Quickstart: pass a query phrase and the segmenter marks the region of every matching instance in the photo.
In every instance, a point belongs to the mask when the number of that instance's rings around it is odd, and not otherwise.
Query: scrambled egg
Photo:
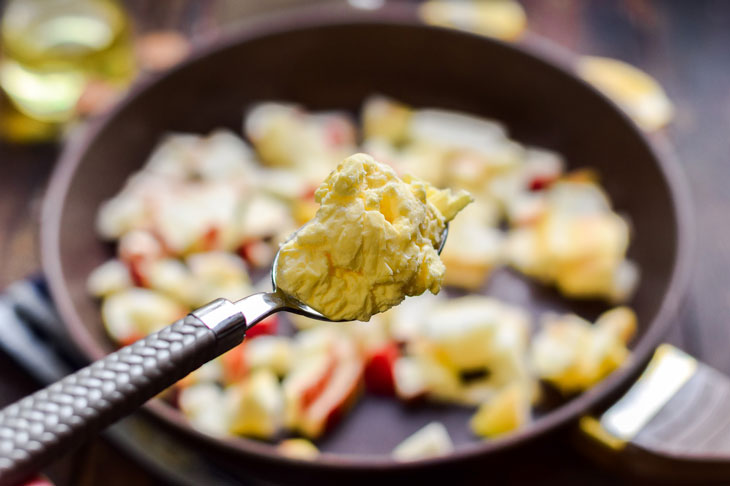
[[[316,191],[315,198],[321,205],[314,219],[281,247],[276,274],[278,287],[333,320],[369,320],[371,316],[398,304],[408,295],[418,295],[428,290],[435,294],[440,290],[445,268],[437,253],[445,224],[473,199],[464,191],[454,194],[449,190],[438,190],[426,182],[410,178],[401,181],[392,169],[363,154],[357,154],[343,160]]]

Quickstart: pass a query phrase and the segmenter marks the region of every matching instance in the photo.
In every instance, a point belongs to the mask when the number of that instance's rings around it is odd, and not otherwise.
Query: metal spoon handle
[[[148,336],[13,404],[0,411],[0,485],[13,484],[24,479],[62,453],[79,444],[103,428],[114,422],[203,364],[241,342],[245,332],[245,318],[228,300],[219,299],[156,333]]]

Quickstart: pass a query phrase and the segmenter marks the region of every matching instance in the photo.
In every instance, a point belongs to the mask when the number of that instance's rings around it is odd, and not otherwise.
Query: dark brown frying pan
[[[205,133],[223,125],[239,130],[245,107],[261,100],[288,100],[313,109],[347,109],[356,112],[364,98],[377,91],[413,105],[462,110],[503,121],[517,140],[553,149],[565,155],[570,166],[596,167],[618,210],[628,216],[635,230],[629,255],[642,267],[641,285],[631,304],[638,314],[640,324],[630,363],[584,394],[541,411],[529,426],[504,438],[487,442],[472,438],[466,426],[470,411],[452,407],[430,407],[408,410],[394,401],[366,396],[340,426],[318,444],[325,453],[313,463],[280,457],[272,445],[242,438],[218,440],[192,430],[178,411],[155,399],[145,404],[144,410],[190,441],[239,461],[308,474],[421,471],[481,458],[531,440],[570,422],[593,407],[610,399],[637,374],[667,329],[680,304],[689,271],[687,195],[684,182],[675,165],[658,154],[644,136],[614,105],[571,73],[570,60],[530,36],[516,46],[469,34],[422,25],[410,8],[389,8],[376,14],[322,10],[258,22],[197,55],[160,78],[141,85],[81,139],[67,148],[52,179],[43,215],[44,267],[57,305],[78,347],[91,359],[99,359],[115,349],[101,326],[98,304],[86,294],[85,284],[88,273],[114,252],[95,237],[94,220],[99,204],[116,193],[129,175],[140,168],[155,143],[169,130]],[[545,308],[573,311],[591,318],[606,307],[598,302],[570,302],[505,270],[494,276],[484,291],[538,311]],[[398,442],[431,419],[444,422],[458,447],[450,456],[403,464],[392,461],[387,455]]]

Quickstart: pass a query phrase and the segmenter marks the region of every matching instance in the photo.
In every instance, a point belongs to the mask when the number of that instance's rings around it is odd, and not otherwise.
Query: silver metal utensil
[[[0,485],[13,484],[24,479],[64,452],[94,435],[101,429],[130,413],[149,399],[202,365],[241,343],[247,330],[271,314],[282,311],[296,313],[315,319],[329,321],[324,315],[283,292],[276,284],[277,253],[272,270],[273,292],[250,295],[234,303],[226,299],[218,299],[196,310],[169,326],[105,357],[53,384],[0,410]],[[443,249],[448,233],[448,225],[441,236],[439,252]]]

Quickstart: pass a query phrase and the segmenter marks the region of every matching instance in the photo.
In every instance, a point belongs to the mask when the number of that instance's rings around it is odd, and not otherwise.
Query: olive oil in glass
[[[99,80],[122,88],[130,82],[135,71],[129,21],[122,7],[114,0],[9,0],[2,17],[0,44],[0,85],[16,116],[22,114],[37,122],[58,124],[71,120],[76,103],[89,80]]]

